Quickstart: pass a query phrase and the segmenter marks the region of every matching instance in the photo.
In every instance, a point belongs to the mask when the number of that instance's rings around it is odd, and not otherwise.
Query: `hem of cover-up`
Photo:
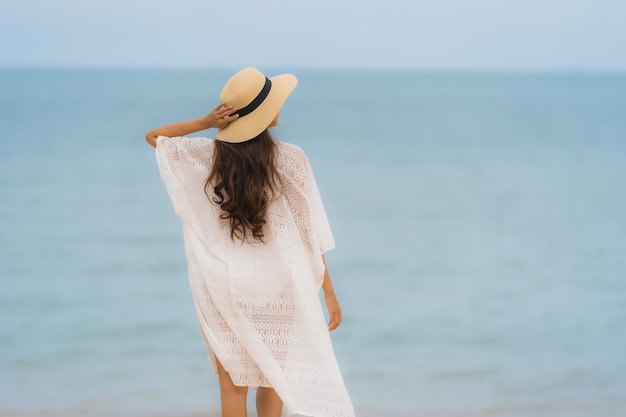
[[[324,278],[324,270],[322,269],[321,277],[320,275],[315,281],[315,287],[318,292],[322,287]],[[334,244],[330,245],[328,245],[320,247],[320,256],[324,256],[326,252],[335,248]]]
[[[211,366],[213,373],[218,374],[217,362],[219,362],[231,378],[233,385],[255,389],[259,387],[274,388],[271,384],[263,384],[263,383],[251,385],[242,383],[240,379],[235,380],[229,370],[230,364],[220,358],[216,352],[219,350],[214,347],[205,333],[201,323],[204,319],[200,314],[198,318],[199,319],[200,331],[207,356],[207,358]],[[255,365],[260,372],[263,372],[256,362]]]
[[[293,411],[289,410],[285,405],[286,410],[285,417],[301,416],[310,417],[329,417],[329,414],[317,413],[313,413],[305,411]],[[353,416],[356,415],[353,413],[351,414],[347,414]]]
[[[275,388],[270,384],[257,384],[253,385],[240,383],[242,381],[235,381],[232,376],[232,373],[228,369],[228,365],[225,365],[223,360],[220,359],[215,350],[210,344],[204,334],[202,334],[205,343],[205,347],[208,359],[214,374],[218,375],[217,361],[219,362],[231,378],[232,382],[236,386],[246,387],[254,389],[261,387],[268,388]]]
[[[331,244],[331,245],[322,246],[320,249],[321,253],[324,254],[329,251],[336,248],[336,246],[335,244]]]
[[[214,351],[210,350],[212,351],[207,353],[209,357],[209,361],[211,364],[213,373],[218,375],[217,362],[218,361],[229,375],[232,381],[235,386],[246,387],[254,389],[261,387],[268,388],[275,388],[269,384],[257,384],[253,385],[241,383],[241,381],[237,381],[233,379],[231,372],[230,373],[223,361],[219,359],[218,355]],[[211,355],[212,357],[215,362],[211,361]]]

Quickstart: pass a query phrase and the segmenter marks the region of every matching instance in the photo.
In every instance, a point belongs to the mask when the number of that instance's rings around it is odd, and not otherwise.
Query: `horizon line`
[[[559,68],[504,68],[448,67],[403,67],[335,66],[277,65],[261,65],[260,68],[267,69],[282,69],[291,68],[298,71],[321,72],[380,73],[458,73],[529,74],[626,74],[626,68],[620,69],[596,68],[569,68],[565,67]],[[203,66],[197,65],[181,66],[169,65],[152,65],[148,66],[142,65],[64,65],[0,64],[0,71],[7,70],[90,70],[155,71],[236,71],[246,66],[235,65]]]

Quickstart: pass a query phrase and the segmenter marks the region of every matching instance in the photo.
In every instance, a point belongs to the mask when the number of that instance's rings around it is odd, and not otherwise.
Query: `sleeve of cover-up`
[[[306,189],[307,199],[310,206],[311,214],[311,221],[313,226],[315,237],[316,235],[320,251],[322,253],[335,247],[335,243],[327,216],[323,204],[319,190],[311,167],[307,158],[303,154],[305,168],[307,185]]]
[[[180,217],[184,217],[187,210],[187,204],[182,183],[180,168],[181,162],[181,156],[179,150],[179,145],[182,139],[177,137],[171,137],[159,136],[157,139],[156,154],[157,162],[160,174],[173,205],[175,213]]]
[[[197,191],[202,190],[212,162],[213,139],[201,137],[173,137],[159,136],[157,139],[156,156],[160,174],[173,205],[176,214],[183,219],[191,218],[191,212],[198,209]]]

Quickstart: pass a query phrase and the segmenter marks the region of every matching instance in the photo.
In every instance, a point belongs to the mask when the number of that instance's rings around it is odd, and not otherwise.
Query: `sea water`
[[[296,70],[300,83],[284,107],[274,136],[302,147],[311,161],[338,245],[326,258],[344,311],[344,323],[332,336],[339,364],[359,415],[414,416],[557,416],[626,415],[626,74],[329,72]],[[195,414],[219,410],[218,384],[205,356],[188,285],[181,230],[159,177],[153,151],[142,139],[146,129],[199,116],[214,107],[222,85],[233,71],[6,69],[0,71],[0,414],[33,413]]]

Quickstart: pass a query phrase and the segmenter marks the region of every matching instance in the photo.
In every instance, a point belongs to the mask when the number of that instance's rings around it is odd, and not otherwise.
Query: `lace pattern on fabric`
[[[219,208],[206,197],[203,187],[213,162],[214,143],[212,139],[159,137],[157,141],[157,159],[161,175],[177,215],[182,219],[191,288],[206,349],[214,371],[217,357],[236,385],[255,387],[273,387],[284,402],[288,415],[297,414],[319,417],[353,417],[354,412],[334,355],[318,294],[324,270],[321,254],[335,245],[312,171],[303,151],[294,145],[277,142],[276,166],[282,180],[282,188],[272,201],[266,216],[266,243],[250,242],[231,242],[228,223],[219,220]]]

